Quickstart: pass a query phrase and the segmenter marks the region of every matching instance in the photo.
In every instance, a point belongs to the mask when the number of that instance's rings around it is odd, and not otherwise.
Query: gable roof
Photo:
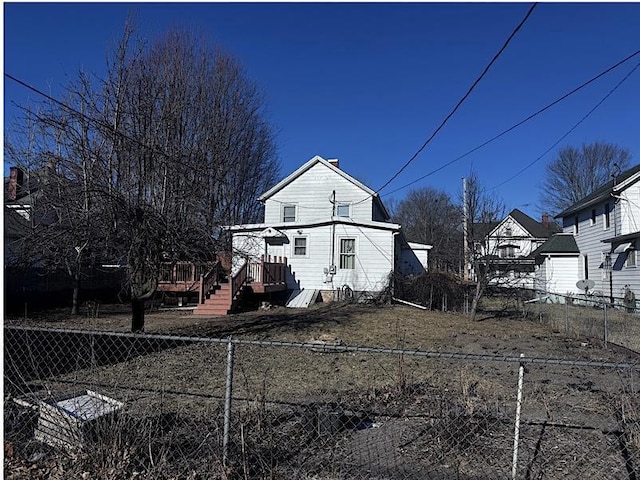
[[[518,209],[514,209],[508,216],[509,216],[518,223],[535,238],[549,238],[551,235],[560,231],[560,227],[554,223],[556,222],[550,222],[546,224],[535,220]]]
[[[316,155],[296,170],[290,174],[258,198],[262,203],[295,180],[318,163],[322,164],[359,188],[374,199],[382,209],[385,218],[389,219],[390,215],[377,193],[342,170],[338,168],[322,157],[318,155]]]
[[[578,212],[586,208],[605,200],[610,197],[613,193],[622,191],[639,180],[640,180],[640,163],[622,173],[604,185],[555,216],[555,218],[560,218],[568,216]]]

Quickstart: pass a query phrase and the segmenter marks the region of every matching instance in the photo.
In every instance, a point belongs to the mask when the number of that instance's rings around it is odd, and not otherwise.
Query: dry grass
[[[400,444],[415,466],[424,466],[426,447],[435,456],[428,461],[450,463],[449,458],[466,459],[455,464],[456,476],[492,462],[504,469],[509,458],[518,364],[421,358],[415,356],[368,353],[324,353],[307,349],[249,345],[236,346],[234,393],[236,458],[241,458],[240,478],[266,478],[278,468],[273,462],[286,457],[289,465],[306,465],[314,459],[319,467],[341,463],[330,455],[350,455],[370,462],[397,461]],[[201,318],[186,312],[153,312],[147,316],[147,332],[189,336],[298,342],[325,339],[353,346],[373,346],[437,352],[468,353],[516,357],[521,353],[531,357],[638,362],[638,354],[604,347],[588,339],[568,337],[545,324],[489,311],[477,323],[462,315],[423,311],[409,307],[330,304],[303,310],[277,309],[218,318]],[[219,467],[220,415],[225,386],[226,345],[194,342],[150,349],[145,355],[136,348],[128,359],[115,362],[87,366],[32,383],[45,385],[54,392],[81,386],[91,388],[124,401],[134,425],[151,421],[158,438],[147,438],[135,455],[145,460],[137,468],[163,479],[176,468],[171,459],[178,447],[182,469],[199,468],[190,444]],[[622,407],[610,399],[633,397],[639,378],[627,378],[612,370],[532,365],[525,374],[525,420],[577,425],[603,430],[617,425],[616,414]],[[334,405],[383,419],[384,429],[361,434],[349,433],[319,444],[309,436],[309,429],[302,424],[316,405]],[[112,331],[128,331],[128,313],[103,310],[99,318],[70,318],[61,313],[29,320],[30,325]],[[582,434],[545,433],[530,425],[522,430],[529,447],[522,455],[537,463],[534,445],[543,435],[577,453],[586,440]],[[626,421],[637,427],[637,403],[625,402]],[[298,470],[298,478],[314,478],[313,471]],[[173,419],[170,427],[157,427],[159,419]],[[634,446],[639,436],[631,430],[627,442]],[[397,442],[387,449],[388,435],[397,435]],[[599,448],[607,442],[591,439],[590,447]],[[218,474],[193,478],[226,478],[221,469]],[[372,449],[369,461],[364,458],[363,448]],[[338,474],[316,478],[354,478]],[[105,460],[105,468],[115,469]],[[566,457],[558,456],[559,466]]]

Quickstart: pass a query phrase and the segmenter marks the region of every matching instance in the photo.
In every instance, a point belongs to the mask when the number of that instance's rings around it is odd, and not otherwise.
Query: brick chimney
[[[9,180],[7,192],[7,201],[15,201],[23,190],[24,182],[24,172],[20,168],[11,166],[10,171]]]
[[[327,159],[327,162],[331,164],[333,166],[339,169],[339,160],[337,159]]]
[[[542,216],[542,222],[541,220],[542,225],[544,228],[548,228],[549,226],[549,215],[545,213],[543,213]]]

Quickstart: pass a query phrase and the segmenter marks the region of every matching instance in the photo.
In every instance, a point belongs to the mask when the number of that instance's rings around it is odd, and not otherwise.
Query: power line
[[[582,123],[603,103],[640,67],[640,63],[637,63],[631,71],[626,74],[610,91],[573,126],[543,153],[515,174],[502,182],[486,190],[494,190],[513,180],[539,161],[553,149],[563,140],[569,135]]]
[[[640,49],[633,53],[570,91],[566,93],[539,110],[476,147],[420,177],[384,195],[389,195],[408,187],[438,172],[477,151],[532,119],[584,88],[608,73],[624,64],[634,57],[640,54]]]
[[[82,112],[51,96],[31,85],[4,71],[4,76],[52,102],[60,106],[64,109],[77,115],[91,122],[100,127],[105,128],[113,133],[150,151],[153,153],[159,154],[177,164],[186,167],[190,167],[187,164],[176,159],[171,155],[163,151],[145,144],[139,140],[119,131],[114,127],[101,120],[92,117]]]
[[[457,103],[451,112],[445,118],[431,135],[411,158],[384,184],[377,190],[378,193],[387,186],[405,170],[426,147],[445,125],[469,96],[504,51],[518,31],[519,31],[537,6],[537,2],[532,4],[527,13],[508,38],[500,49],[494,56],[484,69],[480,75],[473,83],[466,93]]]

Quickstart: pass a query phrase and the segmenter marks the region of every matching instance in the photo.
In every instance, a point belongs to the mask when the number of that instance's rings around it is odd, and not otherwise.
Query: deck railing
[[[172,286],[186,291],[195,290],[201,280],[201,276],[211,270],[213,266],[219,263],[196,264],[189,262],[179,261],[181,262],[163,263],[160,265],[159,276],[159,288],[173,290]]]
[[[231,281],[232,287],[232,299],[234,299],[236,295],[244,285],[246,283],[247,279],[248,268],[249,262],[245,262],[238,272],[233,276]]]
[[[206,299],[206,295],[211,289],[215,285],[219,282],[220,279],[221,265],[220,261],[216,261],[207,272],[200,275],[199,290],[199,297],[198,304],[204,304]]]

